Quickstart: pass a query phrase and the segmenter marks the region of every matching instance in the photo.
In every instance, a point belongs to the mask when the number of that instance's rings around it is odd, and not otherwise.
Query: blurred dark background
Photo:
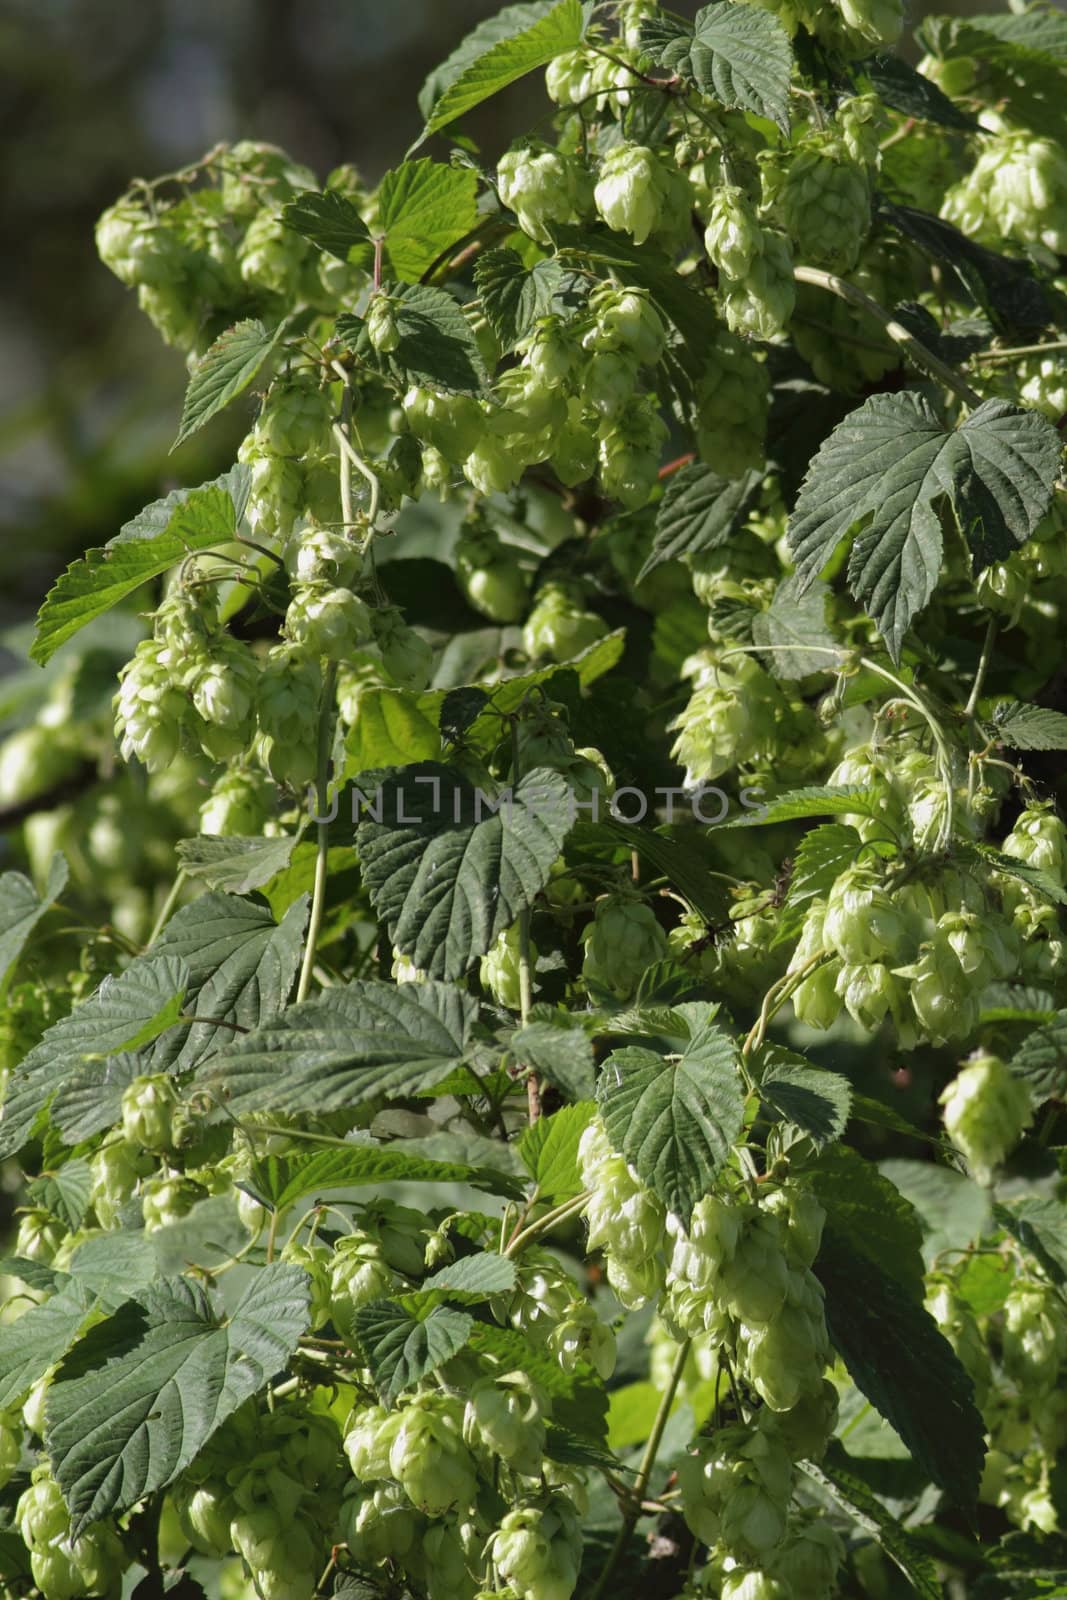
[[[341,160],[354,160],[371,180],[400,159],[420,127],[414,98],[423,79],[474,24],[497,11],[496,0],[155,0],[0,0],[0,218],[4,248],[0,261],[0,629],[30,618],[58,571],[85,548],[105,542],[132,513],[176,483],[202,481],[227,467],[242,427],[221,423],[169,458],[186,378],[182,356],[164,347],[127,292],[96,260],[92,232],[95,218],[136,176],[149,177],[180,167],[222,140],[252,137],[279,143],[323,176]],[[468,126],[492,157],[531,121],[531,107],[544,103],[539,82],[532,80],[504,94]],[[912,5],[913,24],[930,11],[998,9],[996,0],[948,0],[948,4]]]

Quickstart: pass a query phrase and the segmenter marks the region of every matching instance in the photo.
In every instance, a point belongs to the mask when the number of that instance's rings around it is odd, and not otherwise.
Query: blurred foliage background
[[[499,9],[495,0],[152,0],[0,0],[0,224],[7,247],[0,258],[0,631],[28,621],[61,567],[86,548],[105,542],[131,514],[178,483],[202,481],[225,469],[248,422],[240,408],[171,457],[186,375],[182,357],[162,345],[128,292],[96,261],[93,222],[132,179],[180,168],[220,141],[249,137],[280,143],[323,176],[342,160],[354,160],[372,180],[401,157],[420,127],[414,97],[424,77],[475,24]],[[532,80],[497,100],[465,128],[494,156],[539,113],[540,85]],[[930,12],[994,9],[980,0],[913,6],[912,25]],[[7,640],[20,644],[21,626]]]

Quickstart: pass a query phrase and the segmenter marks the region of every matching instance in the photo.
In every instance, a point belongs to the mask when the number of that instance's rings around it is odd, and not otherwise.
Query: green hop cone
[[[226,1484],[210,1481],[200,1484],[180,1482],[170,1493],[182,1531],[199,1553],[217,1557],[226,1555],[232,1548],[230,1526],[237,1508]]]
[[[528,587],[525,576],[511,548],[489,532],[472,530],[463,533],[457,541],[454,552],[455,568],[462,588],[473,606],[492,620],[503,623],[515,622],[520,619],[526,606]]]
[[[484,431],[482,414],[476,401],[469,396],[448,394],[423,387],[414,386],[405,393],[402,403],[403,415],[411,431],[417,439],[432,447],[450,460],[462,460],[476,447]]]
[[[395,1434],[400,1425],[401,1415],[400,1411],[387,1411],[378,1404],[354,1409],[346,1425],[343,1446],[354,1476],[365,1483],[387,1478],[389,1474],[389,1454]]]
[[[765,367],[742,340],[724,328],[712,347],[695,393],[697,445],[701,458],[723,476],[735,477],[763,465],[770,394],[769,379]]]
[[[123,1091],[121,1105],[121,1125],[123,1138],[132,1146],[154,1152],[164,1152],[172,1147],[173,1122],[177,1101],[171,1082],[164,1074],[135,1078]]]
[[[442,1516],[453,1510],[465,1510],[473,1503],[477,1486],[477,1475],[474,1461],[463,1439],[463,1411],[460,1403],[440,1393],[418,1394],[402,1408],[400,1425],[393,1439],[389,1454],[390,1470],[412,1502],[428,1516]]]
[[[480,982],[500,1006],[516,1011],[520,1010],[521,994],[519,924],[515,923],[501,934],[489,951],[481,960],[479,970]],[[536,964],[537,956],[536,948],[531,940],[529,950],[531,973]]]
[[[251,836],[260,834],[275,811],[275,790],[264,773],[249,768],[239,768],[223,773],[216,781],[208,798],[199,808],[200,832],[214,836]]]
[[[875,874],[862,867],[855,867],[842,872],[834,882],[828,895],[823,922],[823,941],[846,962],[870,962],[883,960],[907,950],[911,941],[908,920],[895,905]]]
[[[632,398],[620,412],[605,423],[600,430],[598,449],[600,482],[605,494],[630,511],[637,510],[647,504],[657,485],[663,446],[668,436],[668,430],[653,398],[638,395]]]
[[[150,772],[162,771],[172,764],[180,748],[182,723],[188,717],[188,701],[174,681],[169,654],[152,638],[137,645],[133,658],[120,672],[120,687],[115,699],[115,732],[124,760],[138,759]]]
[[[321,584],[295,585],[285,620],[285,633],[292,646],[312,658],[345,661],[373,637],[372,613],[366,603],[348,589]]]
[[[770,340],[782,331],[792,315],[796,298],[792,249],[784,234],[774,229],[763,229],[761,237],[761,250],[743,276],[736,278],[724,273],[720,283],[722,309],[727,325],[732,331],[762,340]]]
[[[285,550],[286,566],[292,577],[304,584],[324,584],[346,586],[355,578],[359,565],[359,555],[356,545],[344,534],[310,524],[295,530]]]
[[[584,951],[582,976],[623,1000],[630,998],[648,967],[665,958],[668,952],[667,937],[649,906],[642,901],[625,895],[607,895],[597,902],[594,919],[582,932]]]
[[[925,1305],[975,1384],[976,1401],[983,1410],[993,1384],[990,1359],[983,1334],[971,1309],[956,1291],[950,1279],[936,1278],[929,1284]]]
[[[776,1579],[785,1585],[787,1594],[801,1596],[808,1600],[829,1600],[835,1592],[838,1571],[845,1558],[845,1548],[840,1536],[826,1520],[813,1518],[791,1531],[775,1555],[772,1569]]]
[[[763,1570],[735,1568],[724,1575],[720,1592],[720,1600],[794,1600],[794,1591],[786,1579],[780,1579]]]
[[[202,722],[196,731],[206,753],[214,760],[229,760],[243,752],[251,737],[259,671],[258,662],[249,649],[226,634],[214,640],[211,657],[190,675],[189,684],[194,707]]]
[[[979,241],[995,245],[1006,239],[1022,244],[1040,245],[1058,254],[1067,253],[1067,155],[1057,141],[1014,131],[983,140],[977,162],[968,176],[946,194],[941,215]]]
[[[688,220],[689,206],[688,185],[677,169],[663,161],[649,147],[624,142],[611,149],[602,162],[594,196],[597,211],[611,229],[631,235],[635,244],[644,244],[652,234],[676,236],[683,232]]]
[[[357,1562],[375,1565],[384,1561],[403,1560],[411,1550],[419,1531],[420,1519],[400,1485],[393,1483],[380,1483],[369,1489],[354,1483],[346,1489],[340,1510],[340,1530],[351,1554]]]
[[[560,150],[542,146],[513,149],[502,157],[496,170],[501,202],[516,213],[521,228],[533,239],[546,244],[551,240],[551,224],[579,223],[591,210],[591,178],[581,162]]]
[[[839,271],[854,268],[871,222],[870,184],[866,168],[853,158],[839,133],[829,132],[807,135],[789,158],[783,173],[768,171],[770,197],[774,211],[803,263]]]
[[[337,1241],[330,1270],[330,1290],[333,1321],[345,1338],[351,1341],[355,1339],[354,1314],[363,1305],[388,1295],[394,1287],[394,1276],[384,1258],[380,1243],[368,1233],[354,1232]]]
[[[178,1222],[187,1216],[198,1202],[205,1197],[205,1190],[197,1183],[187,1178],[160,1174],[144,1183],[142,1190],[142,1210],[145,1231],[150,1233]]]
[[[538,593],[535,604],[523,628],[523,649],[535,660],[544,657],[560,662],[572,659],[605,635],[607,626],[597,614],[583,609],[566,588],[556,584],[547,584]]]
[[[1021,814],[1003,844],[1003,851],[1028,865],[1049,873],[1061,886],[1067,883],[1067,827],[1051,808],[1035,806],[1027,809]]]
[[[318,660],[283,646],[272,651],[257,683],[255,713],[269,770],[275,780],[295,787],[311,782],[315,778],[317,737],[322,678]]]
[[[595,1309],[590,1302],[582,1300],[574,1302],[549,1334],[548,1347],[564,1372],[572,1372],[579,1361],[590,1364],[604,1381],[612,1377],[616,1362],[616,1339],[611,1327],[599,1319]]]
[[[745,192],[735,185],[725,184],[713,192],[703,241],[708,257],[721,272],[734,279],[743,279],[763,251],[763,233],[755,207]]]
[[[592,1192],[583,1212],[587,1221],[589,1249],[604,1249],[609,1281],[622,1302],[633,1309],[654,1296],[663,1284],[663,1266],[658,1254],[663,1241],[665,1216],[661,1202],[632,1174],[624,1159],[612,1148],[602,1121],[597,1115],[583,1132],[579,1145],[578,1164],[584,1186]]]
[[[1005,1371],[1030,1403],[1038,1402],[1056,1386],[1067,1351],[1067,1326],[1064,1319],[1062,1303],[1049,1286],[1023,1283],[1014,1286],[1004,1304],[1001,1349],[1001,1359]]]
[[[666,346],[667,330],[647,291],[635,288],[620,288],[606,284],[600,286],[590,298],[589,308],[595,319],[592,327],[583,338],[583,348],[593,351],[622,350],[632,355],[641,366],[653,366],[658,362]]]
[[[481,1447],[508,1463],[514,1471],[524,1476],[540,1477],[544,1455],[546,1398],[525,1373],[513,1372],[476,1380],[467,1401],[463,1425],[464,1440],[472,1448]]]
[[[379,294],[373,298],[367,311],[365,322],[367,335],[373,348],[382,353],[390,353],[396,349],[400,341],[400,334],[395,305],[387,296]]]
[[[495,437],[491,432],[485,431],[463,462],[463,474],[478,492],[486,496],[496,493],[505,493],[517,483],[526,463],[516,448],[517,436],[506,438]]]
[[[14,1246],[14,1255],[46,1265],[52,1261],[67,1235],[68,1230],[60,1220],[50,1212],[40,1207],[32,1207],[21,1213]]]
[[[1012,1151],[1033,1117],[1030,1094],[1025,1084],[1013,1076],[1007,1066],[997,1056],[983,1055],[965,1065],[940,1096],[946,1133],[964,1156],[977,1182],[986,1185],[991,1184],[996,1171]]]
[[[582,1548],[582,1540],[576,1512],[563,1497],[553,1497],[543,1504],[516,1507],[506,1514],[490,1542],[489,1551],[495,1567],[500,1576],[522,1600],[569,1600],[577,1584]]]

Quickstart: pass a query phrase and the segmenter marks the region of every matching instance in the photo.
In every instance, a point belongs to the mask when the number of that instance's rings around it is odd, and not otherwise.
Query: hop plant
[[[565,1499],[556,1495],[542,1504],[521,1506],[507,1513],[490,1541],[490,1556],[500,1576],[522,1600],[569,1600],[577,1584],[581,1553],[581,1540],[577,1515]]]
[[[497,166],[497,180],[502,203],[515,211],[523,231],[542,243],[551,242],[551,225],[580,222],[588,213],[592,202],[592,183],[590,175],[578,161],[556,149],[524,147],[507,152]]]
[[[390,1470],[414,1505],[430,1516],[441,1516],[453,1509],[465,1509],[473,1502],[477,1481],[475,1464],[463,1439],[463,1407],[449,1396],[427,1393],[414,1397],[402,1410],[401,1421],[391,1444],[389,1456]]]
[[[769,403],[769,381],[764,367],[739,337],[724,329],[715,340],[696,391],[697,441],[702,457],[724,476],[735,477],[762,465]]]
[[[1026,133],[1006,132],[984,141],[977,161],[967,177],[947,194],[940,214],[972,236],[993,245],[1007,238],[1021,244],[1039,244],[1059,255],[1067,251],[1067,156],[1055,141]]]
[[[855,265],[870,225],[870,187],[866,167],[855,159],[839,132],[809,133],[787,158],[782,171],[767,168],[766,183],[769,201],[802,262],[846,272]]]
[[[582,971],[585,976],[623,1000],[631,996],[646,968],[665,957],[668,949],[667,938],[650,907],[642,901],[622,895],[609,895],[598,901],[593,921],[583,931],[582,938],[585,949]]]
[[[557,584],[547,584],[539,592],[523,629],[523,647],[530,656],[536,659],[546,656],[558,661],[569,660],[591,646],[607,632],[606,624],[596,613],[583,609],[568,589]]]
[[[170,653],[153,639],[142,641],[121,674],[119,691],[115,699],[115,733],[125,760],[137,759],[151,772],[164,770],[174,761],[180,746],[182,725],[188,715],[188,701],[175,682],[172,674]]]
[[[318,721],[322,679],[318,660],[290,648],[281,647],[272,652],[257,682],[255,712],[267,766],[276,781],[295,786],[311,782],[315,775]]]

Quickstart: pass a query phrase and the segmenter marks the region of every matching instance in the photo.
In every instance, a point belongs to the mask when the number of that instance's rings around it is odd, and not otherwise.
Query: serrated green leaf
[[[583,1133],[594,1115],[596,1107],[592,1100],[586,1100],[541,1118],[525,1130],[517,1145],[518,1155],[534,1181],[538,1198],[555,1202],[579,1195],[584,1188],[577,1164],[578,1147]]]
[[[1067,750],[1067,715],[1048,708],[1008,700],[997,706],[992,723],[985,724],[990,736],[1013,749],[1026,751],[1033,750]]]
[[[592,1096],[594,1088],[594,1061],[591,1041],[585,1029],[565,1012],[557,1012],[545,1017],[536,1018],[513,1034],[509,1046],[518,1060],[560,1089],[574,1101],[581,1101]]]
[[[733,479],[725,478],[703,463],[692,463],[670,477],[657,511],[653,547],[638,576],[638,583],[663,562],[697,554],[721,546],[741,524],[753,504],[762,484],[762,474],[754,471]]]
[[[555,308],[555,297],[565,277],[562,267],[553,259],[543,260],[528,268],[516,250],[500,248],[482,254],[474,266],[474,277],[486,317],[503,350],[509,351],[531,332],[537,320],[550,314]]]
[[[205,895],[173,916],[151,952],[176,956],[184,962],[189,975],[184,1014],[204,1020],[174,1028],[152,1047],[149,1070],[189,1070],[233,1041],[235,1029],[254,1030],[278,1016],[287,1002],[302,954],[304,930],[308,913],[308,897],[298,896],[277,925],[267,908],[234,896],[214,892]]]
[[[861,68],[884,104],[904,115],[962,131],[975,131],[979,127],[976,119],[957,105],[929,78],[924,76],[900,56],[884,53],[873,56],[864,62]]]
[[[420,1286],[420,1292],[446,1291],[450,1296],[479,1301],[514,1288],[516,1279],[514,1263],[507,1257],[493,1251],[484,1251],[459,1258],[424,1280]]]
[[[19,1147],[62,1083],[88,1060],[97,1059],[150,1042],[169,1025],[189,984],[188,970],[178,957],[166,955],[140,959],[117,977],[106,978],[96,993],[77,1006],[71,1014],[52,1026],[12,1073],[4,1101],[0,1132],[0,1153],[11,1153]]]
[[[855,828],[843,823],[827,823],[814,828],[804,836],[797,849],[787,895],[787,904],[798,905],[826,894],[838,876],[854,863],[862,846],[861,838]]]
[[[0,987],[17,960],[38,922],[49,911],[65,888],[69,877],[69,871],[64,856],[57,854],[52,859],[44,896],[39,896],[31,880],[19,872],[9,871],[0,876]]]
[[[863,1122],[922,1140],[930,1138],[921,1129],[880,1100],[867,1096],[853,1093],[850,1120]]]
[[[728,1160],[743,1123],[744,1103],[735,1042],[713,1021],[703,1021],[710,1008],[697,1003],[674,1008],[686,1017],[691,1035],[682,1057],[670,1061],[651,1050],[629,1046],[613,1052],[605,1062],[597,1086],[597,1103],[611,1143],[672,1212],[688,1225],[694,1208]]]
[[[835,670],[842,658],[842,652],[826,620],[826,606],[830,591],[827,585],[820,582],[803,586],[794,573],[780,582],[769,608],[755,615],[752,625],[753,642],[766,652],[765,666],[772,675],[784,680],[800,679],[815,673]]]
[[[346,754],[345,777],[348,781],[369,770],[400,765],[413,760],[436,760],[441,754],[441,736],[438,728],[419,703],[420,697],[408,691],[386,687],[375,687],[360,694],[358,716],[348,732],[345,743]]]
[[[947,431],[925,397],[912,393],[874,395],[833,429],[811,462],[788,526],[801,591],[818,577],[844,538],[853,538],[848,567],[849,589],[878,626],[894,660],[898,662],[908,626],[929,601],[940,575],[943,542],[938,506],[950,503],[970,548],[975,572],[1010,554],[1031,536],[1048,509],[1059,469],[1061,446],[1057,431],[1045,418],[998,400],[984,402],[957,429]]]
[[[806,1175],[811,1187],[827,1213],[827,1225],[846,1246],[863,1253],[878,1271],[888,1276],[907,1297],[921,1305],[924,1295],[924,1267],[921,1250],[923,1229],[913,1206],[873,1164],[845,1145],[825,1149]]]
[[[17,1279],[31,1289],[39,1291],[46,1295],[51,1295],[64,1283],[69,1281],[69,1275],[37,1261],[18,1256],[0,1257],[0,1277],[8,1277]]]
[[[421,276],[448,248],[469,233],[477,221],[477,174],[471,168],[450,166],[426,158],[405,162],[385,174],[378,191],[378,228],[384,240],[391,275],[405,283],[416,284]]]
[[[69,1074],[59,1088],[51,1105],[50,1118],[65,1140],[72,1145],[86,1139],[118,1123],[120,1117],[123,1091],[133,1079],[145,1072],[145,1064],[139,1056],[127,1051],[108,1056],[103,1061],[86,1063]]]
[[[73,1234],[80,1229],[88,1212],[91,1188],[91,1173],[88,1162],[82,1158],[73,1158],[54,1169],[45,1172],[29,1186],[29,1196],[33,1204],[40,1206],[56,1215]]]
[[[1067,1010],[1059,1011],[1046,1023],[1027,1035],[1009,1063],[1013,1074],[1026,1082],[1037,1106],[1051,1098],[1062,1099],[1067,1097]]]
[[[262,886],[288,867],[299,836],[217,836],[202,834],[193,838],[177,841],[177,855],[182,868],[189,877],[204,880],[210,888],[237,895],[243,895]]]
[[[429,73],[419,92],[417,105],[424,120],[429,119],[435,103],[447,88],[459,78],[466,69],[493,46],[524,32],[533,24],[550,14],[559,0],[520,0],[482,21],[465,37],[448,58]]]
[[[32,1387],[68,1351],[90,1310],[92,1300],[84,1285],[68,1279],[50,1299],[25,1311],[16,1321],[0,1326],[0,1405],[5,1411],[20,1403]]]
[[[96,1300],[102,1310],[113,1311],[157,1276],[158,1266],[153,1235],[138,1231],[115,1231],[88,1237],[72,1253],[68,1270],[73,1280],[81,1284]]]
[[[443,1306],[434,1307],[424,1319],[418,1321],[402,1306],[391,1300],[378,1300],[359,1308],[354,1315],[354,1328],[377,1389],[388,1406],[402,1393],[433,1373],[466,1346],[474,1321],[467,1313]]]
[[[777,796],[751,814],[731,819],[718,825],[723,830],[744,827],[761,826],[825,815],[874,815],[878,804],[878,794],[871,788],[813,786],[787,792]]]
[[[346,196],[334,190],[320,192],[306,191],[285,205],[280,212],[283,224],[336,258],[347,262],[354,248],[363,246],[370,241],[370,233],[354,203]]]
[[[431,762],[381,773],[381,821],[362,820],[356,831],[364,882],[376,911],[387,924],[392,944],[433,977],[457,980],[534,899],[546,883],[572,823],[565,783],[560,774],[539,768],[526,775],[491,815],[484,799],[458,772]]]
[[[784,132],[789,130],[789,88],[793,57],[788,35],[777,19],[765,11],[719,2],[700,9],[692,26],[661,12],[641,24],[641,44],[659,65],[690,80],[700,91],[728,110],[748,111],[777,123]]]
[[[943,1600],[943,1592],[933,1560],[909,1534],[853,1471],[851,1459],[838,1440],[833,1440],[820,1465],[807,1461],[800,1463],[802,1471],[827,1490],[855,1523],[876,1539],[887,1556],[897,1565],[921,1600]]]
[[[458,1162],[439,1161],[409,1153],[404,1147],[353,1146],[351,1150],[331,1149],[304,1156],[272,1157],[256,1165],[256,1186],[280,1213],[302,1198],[331,1190],[398,1182],[439,1183],[463,1183],[482,1190],[515,1199],[521,1198],[523,1187],[511,1174]]]
[[[805,1057],[778,1045],[769,1045],[760,1052],[758,1093],[764,1106],[819,1147],[832,1143],[843,1135],[849,1117],[851,1102],[851,1084],[841,1074],[815,1067]]]
[[[54,1471],[72,1515],[73,1536],[94,1520],[127,1510],[145,1495],[165,1487],[191,1462],[222,1422],[285,1366],[308,1322],[309,1290],[307,1275],[290,1264],[261,1266],[231,1316],[222,1322],[205,1292],[185,1278],[150,1285],[86,1335],[64,1359],[50,1386],[46,1411],[46,1443]]]
[[[172,450],[180,446],[248,387],[276,346],[286,326],[284,320],[271,330],[257,319],[248,319],[238,323],[219,336],[199,360],[193,370],[186,391],[180,428]]]
[[[957,853],[961,861],[978,861],[987,867],[993,867],[996,871],[1016,880],[1035,890],[1047,900],[1060,905],[1067,905],[1067,893],[1052,874],[997,850],[991,846],[979,842],[957,845]]]
[[[1067,1206],[1055,1197],[1030,1195],[1006,1201],[993,1207],[994,1220],[1009,1231],[1022,1247],[1033,1255],[1051,1281],[1060,1288],[1067,1286]]]
[[[405,288],[397,298],[395,312],[398,343],[391,358],[404,372],[406,379],[429,383],[438,388],[461,393],[478,394],[486,382],[486,372],[473,330],[453,297],[444,289],[415,284]]]
[[[608,836],[621,842],[668,879],[671,885],[712,925],[724,918],[729,902],[720,880],[709,874],[709,862],[701,853],[697,841],[686,837],[684,831],[671,835],[645,827],[617,822],[613,819],[599,824]]]
[[[243,491],[244,476],[231,474],[195,489],[180,489],[144,509],[104,547],[91,549],[67,568],[50,591],[38,615],[36,633],[30,657],[43,666],[66,640],[153,578],[170,569],[191,552],[231,543],[237,534],[239,512],[234,497]]]
[[[463,1057],[476,1006],[470,997],[446,985],[432,982],[398,985],[359,980],[347,987],[328,990],[319,999],[292,1006],[273,1022],[232,1043],[211,1058],[198,1075],[198,1084],[216,1092],[235,1110],[322,1111],[350,1108],[385,1095],[404,1096],[436,1081],[458,1066]]]
[[[973,1383],[920,1299],[901,1292],[900,1278],[887,1273],[865,1252],[852,1246],[831,1224],[826,1230],[814,1270],[826,1293],[825,1309],[830,1336],[857,1387],[900,1436],[918,1464],[952,1500],[967,1507],[975,1502],[985,1454],[985,1425],[975,1405]]]
[[[579,46],[584,32],[584,15],[580,0],[560,0],[540,15],[530,7],[512,6],[506,14],[520,23],[525,16],[526,26],[500,37],[499,26],[503,19],[497,19],[497,37],[474,55],[471,40],[465,41],[455,56],[462,56],[459,72],[451,76],[448,61],[439,72],[447,85],[435,97],[426,125],[423,138],[447,125],[536,68],[547,65],[554,57]]]

